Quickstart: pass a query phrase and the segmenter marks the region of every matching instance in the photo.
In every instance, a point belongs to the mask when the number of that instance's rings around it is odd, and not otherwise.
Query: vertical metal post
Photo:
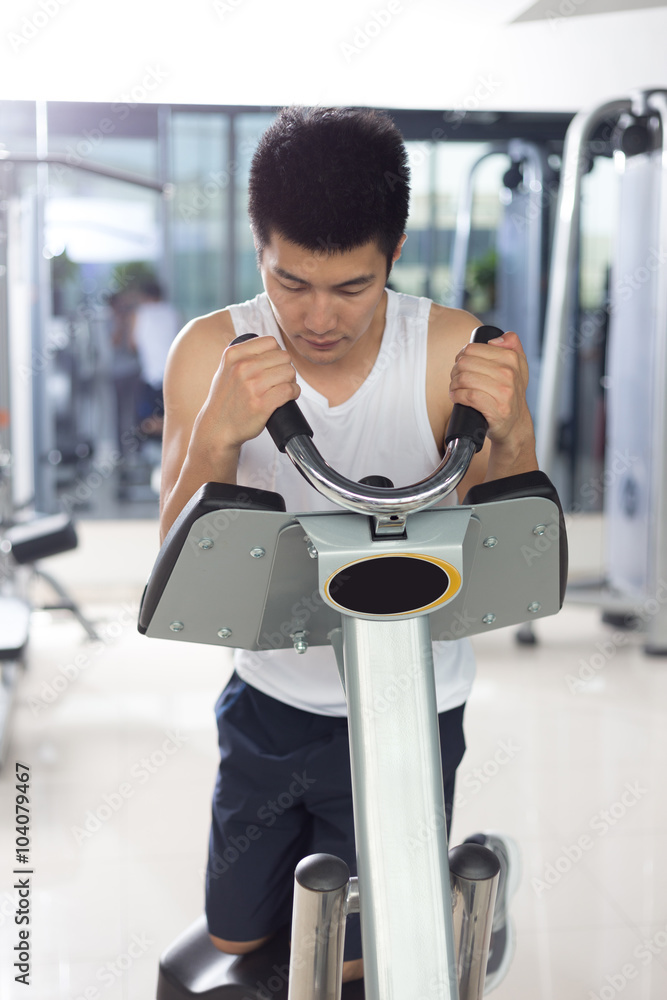
[[[540,467],[553,477],[556,455],[560,396],[566,359],[572,345],[568,345],[574,296],[579,277],[577,265],[581,192],[581,180],[587,168],[586,145],[597,127],[605,118],[618,116],[621,112],[631,110],[630,99],[619,99],[576,115],[568,127],[563,154],[561,176],[550,270],[536,424],[537,453]]]
[[[452,849],[449,855],[453,912],[453,928],[457,962],[459,992],[460,1000],[482,1000],[488,959],[495,903],[500,874],[500,861],[493,852],[482,846],[474,844],[464,844]]]
[[[343,616],[344,652],[357,853],[366,1000],[458,1000],[454,948],[444,798],[429,618],[424,616],[402,621],[370,621]]]
[[[34,192],[33,247],[33,277],[32,337],[33,363],[31,377],[33,385],[33,447],[35,498],[35,508],[48,513],[58,508],[56,497],[56,466],[50,461],[55,445],[55,423],[48,389],[52,363],[48,346],[48,327],[52,312],[51,263],[44,255],[46,224],[46,207],[49,195],[48,134],[48,122],[47,103],[39,100],[36,105],[36,151],[39,161],[36,168],[36,180]]]
[[[426,274],[422,294],[428,298],[433,298],[433,279],[437,256],[437,193],[436,188],[437,170],[437,142],[431,141],[428,148],[429,152],[428,167],[428,225],[425,249],[425,260]]]
[[[453,245],[450,284],[452,292],[451,299],[447,304],[453,307],[463,308],[465,304],[465,296],[466,274],[471,236],[474,195],[474,181],[477,168],[488,157],[504,151],[507,147],[503,144],[490,144],[480,156],[471,164],[459,198],[458,204],[455,235]]]
[[[157,140],[158,176],[162,189],[158,211],[162,240],[160,267],[160,278],[173,302],[174,282],[173,229],[173,187],[171,183],[173,170],[172,127],[172,107],[160,105],[157,111]]]
[[[498,262],[496,280],[495,324],[505,330],[513,330],[519,333],[528,362],[530,377],[527,393],[527,400],[531,414],[535,414],[537,403],[537,391],[544,311],[543,273],[545,261],[544,223],[548,203],[544,193],[544,185],[548,170],[545,150],[535,143],[513,138],[506,143],[506,154],[512,163],[521,165],[522,180],[520,184],[510,188],[497,232]]]
[[[316,854],[303,859],[296,868],[291,943],[288,1000],[339,1000],[341,995],[346,909],[350,876],[349,869],[343,860],[327,854]]]
[[[229,118],[229,125],[227,151],[227,170],[229,177],[227,192],[226,245],[226,258],[224,262],[224,273],[222,277],[222,285],[226,295],[225,302],[234,302],[239,301],[237,284],[238,280],[238,272],[237,259],[238,255],[237,218],[240,214],[238,202],[237,167],[237,126],[235,113],[230,113]]]
[[[10,357],[9,334],[9,306],[7,290],[8,284],[8,258],[7,247],[9,231],[8,207],[9,203],[9,172],[12,168],[7,164],[1,164],[0,169],[0,524],[11,521],[13,513],[11,475],[11,434],[10,429],[11,409]]]
[[[648,586],[648,598],[656,603],[657,607],[648,624],[647,630],[646,653],[667,654],[667,402],[665,388],[667,384],[667,278],[664,262],[656,272],[655,339],[655,363],[653,373],[653,421],[652,460],[652,484],[650,501],[652,541]],[[658,259],[663,263],[667,256],[667,91],[659,91],[648,96],[649,107],[659,112],[662,126],[662,149],[659,203],[659,234]]]

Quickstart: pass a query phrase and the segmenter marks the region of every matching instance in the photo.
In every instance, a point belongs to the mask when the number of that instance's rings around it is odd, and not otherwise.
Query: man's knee
[[[270,935],[262,938],[250,941],[231,941],[220,938],[210,934],[209,937],[217,949],[227,954],[238,955],[246,954],[255,951],[269,940]]]

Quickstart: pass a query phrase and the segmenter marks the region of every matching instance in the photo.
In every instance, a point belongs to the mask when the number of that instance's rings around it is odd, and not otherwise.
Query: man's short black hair
[[[294,244],[312,251],[342,252],[375,241],[387,260],[387,272],[391,267],[393,254],[405,229],[409,204],[409,170],[405,146],[401,135],[387,113],[367,109],[290,107],[282,110],[261,138],[252,160],[249,189],[249,213],[259,257],[274,232]]]

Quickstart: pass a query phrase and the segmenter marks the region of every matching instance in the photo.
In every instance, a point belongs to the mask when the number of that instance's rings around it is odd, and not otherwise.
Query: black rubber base
[[[537,645],[538,641],[537,637],[534,631],[532,622],[528,622],[519,626],[515,634],[515,641],[519,644],[532,646]]]
[[[642,627],[641,619],[629,612],[623,612],[607,611],[603,610],[601,614],[601,620],[603,624],[607,625],[619,630],[634,631],[641,631]]]
[[[288,993],[289,931],[286,927],[262,948],[243,956],[225,955],[215,948],[208,935],[205,917],[201,916],[162,954],[158,978],[156,1000],[287,1000]],[[364,1000],[363,980],[343,985],[342,1000]]]

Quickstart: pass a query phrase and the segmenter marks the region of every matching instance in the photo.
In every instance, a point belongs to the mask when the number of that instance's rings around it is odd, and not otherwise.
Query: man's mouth
[[[330,349],[338,344],[340,342],[337,340],[323,341],[317,341],[304,338],[309,345],[310,346],[317,350],[322,350],[322,351]]]

